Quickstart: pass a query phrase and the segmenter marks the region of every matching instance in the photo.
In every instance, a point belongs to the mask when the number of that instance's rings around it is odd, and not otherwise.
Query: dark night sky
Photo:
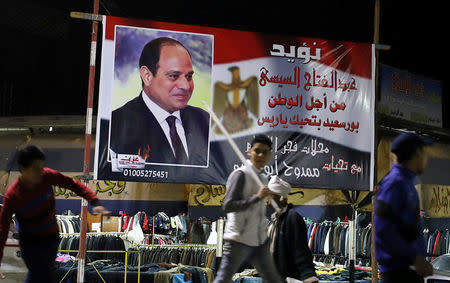
[[[17,0],[0,3],[0,28],[2,32],[2,43],[0,47],[0,116],[43,115],[84,115],[86,105],[91,23],[69,18],[70,11],[92,12],[92,1],[73,0],[57,1],[45,0],[39,1]],[[157,5],[155,1],[123,0],[101,0],[100,13],[107,15],[228,28],[289,35],[371,43],[373,39],[374,21],[374,0],[347,0],[250,2],[244,6],[245,1],[161,1]],[[444,95],[448,81],[443,72],[446,55],[444,51],[446,30],[443,2],[433,1],[395,1],[381,0],[381,18],[380,43],[391,45],[391,51],[380,51],[380,62],[443,82],[443,113],[444,127],[450,127],[450,123],[445,105],[450,103]],[[100,72],[98,67],[97,78]]]

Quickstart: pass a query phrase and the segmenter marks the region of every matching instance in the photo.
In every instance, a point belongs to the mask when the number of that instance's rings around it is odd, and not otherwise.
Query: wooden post
[[[84,158],[83,171],[85,184],[88,183],[90,172],[90,162],[91,142],[92,122],[93,104],[95,80],[95,72],[96,50],[97,43],[98,21],[92,21],[91,47],[90,52],[90,59],[89,74],[87,103],[86,120],[85,146],[84,153]],[[78,262],[77,283],[84,283],[84,272],[86,249],[86,241],[88,204],[86,200],[82,198],[81,205],[81,219],[80,236],[79,245]],[[99,0],[94,0],[93,9],[93,14],[96,15],[99,11]]]
[[[374,131],[375,129],[374,138],[374,179],[374,184],[378,183],[378,161],[377,163],[378,155],[378,129],[377,108],[380,95],[379,94],[379,86],[378,63],[378,57],[379,53],[378,49],[375,49],[375,57],[376,62],[375,71],[375,99],[374,112],[375,120]],[[374,223],[375,205],[376,197],[375,192],[372,196],[372,215],[371,220],[372,224],[371,243],[371,257],[372,279],[372,283],[378,283],[378,264],[376,260],[375,249],[375,227]],[[374,8],[374,36],[373,43],[377,45],[379,42],[380,16],[380,0],[376,0]],[[374,192],[376,186],[374,185]]]

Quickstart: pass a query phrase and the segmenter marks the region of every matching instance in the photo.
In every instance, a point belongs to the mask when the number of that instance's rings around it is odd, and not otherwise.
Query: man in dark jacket
[[[403,133],[393,140],[391,150],[397,157],[398,164],[394,164],[391,170],[382,180],[376,197],[374,223],[375,229],[375,244],[376,258],[379,264],[383,282],[407,282],[412,283],[424,281],[423,277],[433,274],[432,266],[425,259],[425,245],[419,207],[419,199],[414,184],[414,180],[418,174],[423,173],[427,162],[424,146],[431,145],[431,141],[423,140],[414,133]]]
[[[277,177],[273,177],[268,185],[270,190],[274,193],[273,198],[280,208],[280,212],[275,212],[272,216],[273,225],[270,231],[270,238],[271,242],[270,249],[274,258],[274,261],[279,272],[284,278],[287,278],[287,282],[299,282],[296,280],[300,280],[306,283],[318,282],[316,275],[311,251],[308,246],[307,235],[307,228],[302,216],[294,209],[292,204],[287,204],[287,199],[290,189],[290,185]]]

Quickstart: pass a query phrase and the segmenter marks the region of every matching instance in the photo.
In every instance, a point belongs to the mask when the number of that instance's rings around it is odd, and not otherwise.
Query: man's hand
[[[429,276],[433,274],[433,268],[431,264],[422,256],[421,255],[417,255],[413,266],[414,266],[416,273],[424,277]]]
[[[107,210],[102,206],[96,206],[92,208],[93,213],[95,214],[110,215],[111,213],[111,212]]]
[[[269,189],[268,186],[261,186],[257,194],[258,198],[261,200],[267,197],[268,196],[272,195],[272,193]]]
[[[6,277],[1,271],[0,274],[0,279],[5,279]]]

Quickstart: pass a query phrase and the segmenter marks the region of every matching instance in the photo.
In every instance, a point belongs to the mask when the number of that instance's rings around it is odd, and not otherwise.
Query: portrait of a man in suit
[[[176,40],[168,37],[160,37],[150,41],[144,46],[139,59],[139,71],[142,83],[142,91],[134,98],[112,112],[110,135],[110,149],[116,154],[140,155],[148,164],[168,164],[192,166],[207,166],[210,118],[208,113],[200,108],[188,105],[194,90],[194,73],[192,57],[189,51],[183,44]]]

